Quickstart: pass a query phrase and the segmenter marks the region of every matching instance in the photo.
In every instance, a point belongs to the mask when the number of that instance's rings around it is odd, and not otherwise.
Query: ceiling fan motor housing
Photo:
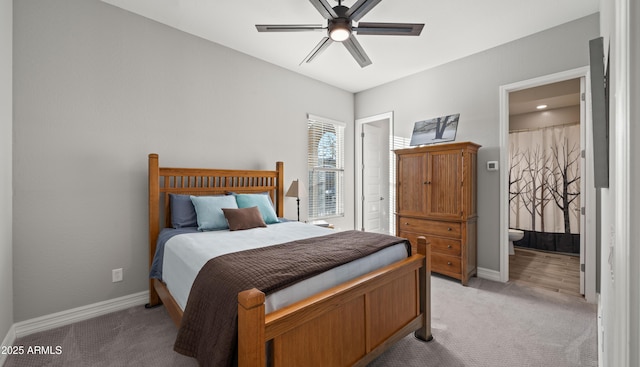
[[[343,41],[347,39],[350,35],[352,31],[352,26],[351,21],[346,14],[349,8],[340,5],[333,7],[333,9],[338,17],[328,20],[328,33],[329,37],[335,41]]]

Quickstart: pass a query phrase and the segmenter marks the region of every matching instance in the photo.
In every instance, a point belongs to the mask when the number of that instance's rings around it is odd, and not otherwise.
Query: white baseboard
[[[9,346],[13,345],[16,338],[15,325],[12,325],[9,330],[7,335],[5,337],[0,346]],[[0,366],[3,366],[7,357],[7,354],[0,353]]]
[[[140,305],[143,305],[148,302],[149,292],[144,291],[138,293],[80,307],[15,323],[12,328],[14,340],[21,337],[34,333],[49,330],[77,322]]]
[[[493,270],[479,267],[477,270],[477,277],[494,281],[501,282],[501,278],[500,273],[501,272]]]

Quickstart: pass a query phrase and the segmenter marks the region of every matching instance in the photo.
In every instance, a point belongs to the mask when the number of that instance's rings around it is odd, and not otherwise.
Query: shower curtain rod
[[[524,129],[514,130],[509,130],[509,134],[510,133],[524,132],[541,130],[549,128],[565,126],[578,125],[580,124],[579,120],[578,122],[572,122],[561,124],[552,125],[543,127],[535,128]]]

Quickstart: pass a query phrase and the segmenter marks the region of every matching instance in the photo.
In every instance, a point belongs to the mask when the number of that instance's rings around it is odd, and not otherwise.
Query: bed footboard
[[[364,366],[381,354],[391,345],[413,331],[419,339],[427,341],[432,339],[430,323],[430,246],[423,237],[418,240],[418,254],[269,314],[265,315],[264,294],[256,289],[241,292],[238,297],[238,367],[264,367],[266,360],[266,342],[271,341],[270,366]]]

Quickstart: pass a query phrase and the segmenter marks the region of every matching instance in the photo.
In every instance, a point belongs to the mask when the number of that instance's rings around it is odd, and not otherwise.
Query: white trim
[[[7,334],[2,342],[1,346],[9,346],[13,345],[16,338],[15,325],[12,325],[9,330]],[[0,366],[3,366],[8,355],[4,354],[0,354]]]
[[[508,159],[507,154],[508,149],[509,117],[509,92],[516,90],[525,88],[519,84],[512,85],[500,86],[499,91],[499,144],[500,160],[499,167],[503,167],[499,171],[499,195],[500,215],[499,219],[500,227],[499,237],[500,249],[500,282],[507,282],[509,279],[509,256],[508,235],[509,221],[508,223],[509,203],[507,196],[508,190],[507,163]]]
[[[38,332],[49,330],[77,322],[136,306],[143,305],[148,302],[149,292],[144,291],[138,293],[71,309],[39,317],[32,319],[19,322],[13,325],[14,333],[14,339]]]
[[[591,89],[587,87],[587,79],[584,77],[580,79],[580,94],[585,97],[580,99],[580,149],[583,153],[580,162],[580,192],[582,196],[580,205],[581,209],[586,207],[585,202],[596,202],[585,199],[587,194],[596,191],[592,190],[587,191],[586,187],[593,187],[590,178],[593,176],[587,174],[587,167],[593,167],[587,163],[591,155],[592,149],[587,149],[586,144],[587,140],[593,140],[587,137],[587,130],[586,121],[587,112],[586,109],[587,91]],[[579,215],[580,237],[580,266],[585,265],[586,255],[586,237],[591,238],[591,233],[587,235],[587,231],[595,233],[595,225],[587,226],[587,217],[586,212]],[[580,282],[579,286],[580,294],[585,295],[585,284],[586,280],[584,271],[579,271]]]
[[[362,171],[361,167],[362,159],[362,143],[361,134],[363,131],[363,124],[370,123],[382,120],[389,120],[389,136],[392,137],[394,133],[394,113],[392,111],[359,119],[356,119],[355,144],[355,164],[356,168],[355,187],[355,194],[354,199],[355,209],[354,228],[358,229],[362,227],[362,216],[363,216],[361,204],[362,192]],[[395,232],[395,229],[391,228],[389,229]],[[395,213],[390,213],[390,215],[395,215]],[[389,148],[393,150],[394,146]]]
[[[603,304],[600,292],[597,296],[597,335],[597,349],[598,363],[598,367],[604,367],[604,341],[602,336],[604,332],[603,319]]]
[[[509,111],[509,93],[541,85],[577,78],[585,78],[589,81],[589,67],[587,66],[527,80],[505,85],[499,87],[499,98],[500,108],[499,113],[500,123],[499,127],[500,161],[500,167],[507,167],[508,153]],[[499,186],[500,192],[500,281],[505,282],[509,281],[509,275],[508,216],[509,210],[507,196],[508,189],[507,184],[507,176],[508,170],[501,168]],[[596,301],[595,282],[587,282],[585,285],[585,297],[588,302],[595,303]],[[586,271],[595,272],[596,266],[595,260],[588,261]],[[594,213],[591,208],[595,208],[595,202],[586,202],[587,212]],[[590,99],[586,97],[586,110],[591,111]],[[588,125],[590,120],[589,113],[587,113],[587,120],[584,122]],[[595,279],[587,275],[589,279]]]
[[[499,282],[501,282],[501,273],[498,271],[490,269],[478,267],[477,270],[477,277],[480,278],[494,281]]]
[[[629,366],[630,360],[630,312],[630,237],[630,211],[629,198],[631,198],[629,187],[630,177],[629,172],[631,168],[630,159],[630,152],[629,75],[629,37],[630,33],[629,12],[629,0],[616,0],[615,4],[614,41],[614,59],[615,65],[611,68],[615,77],[615,88],[610,95],[614,102],[614,137],[610,143],[613,147],[614,163],[613,173],[614,193],[614,266],[615,281],[613,285],[614,305],[614,330],[609,331],[613,334],[613,366]]]

